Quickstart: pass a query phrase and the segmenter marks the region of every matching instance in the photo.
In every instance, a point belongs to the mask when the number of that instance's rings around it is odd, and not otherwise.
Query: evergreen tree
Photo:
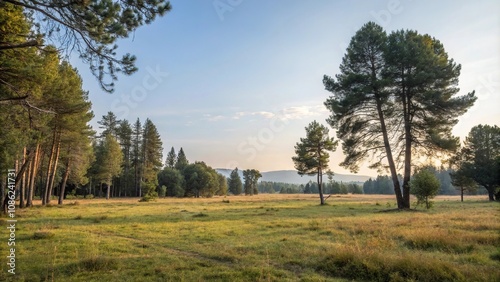
[[[76,51],[81,59],[90,66],[90,70],[98,79],[102,88],[107,91],[112,92],[114,86],[113,82],[117,79],[116,73],[122,73],[129,75],[137,71],[135,64],[136,57],[128,53],[121,58],[117,58],[117,40],[127,37],[142,25],[151,23],[158,16],[162,16],[171,9],[170,2],[163,0],[128,1],[111,1],[103,0],[81,1],[73,1],[69,4],[65,1],[53,0],[41,1],[25,0],[5,0],[0,3],[0,10],[13,7],[20,10],[24,9],[29,14],[34,14],[33,19],[37,23],[31,23],[37,27],[31,32],[14,34],[20,39],[0,42],[0,51],[40,47],[44,45],[42,36],[46,37],[47,41],[60,43],[57,49],[65,50],[69,53]],[[108,78],[112,81],[104,81]]]
[[[165,164],[165,166],[171,168],[175,168],[176,160],[177,157],[175,151],[174,147],[173,146],[167,156]]]
[[[456,97],[460,66],[450,59],[439,41],[427,35],[421,35],[414,31],[396,31],[387,36],[380,26],[371,22],[363,26],[352,39],[341,65],[341,73],[335,79],[325,76],[323,81],[327,90],[335,94],[324,103],[333,112],[328,122],[338,130],[338,136],[342,141],[346,158],[341,165],[355,171],[359,168],[359,164],[370,155],[376,155],[378,161],[370,165],[374,167],[383,168],[382,160],[386,160],[390,171],[399,209],[410,208],[409,189],[412,161],[412,154],[432,154],[438,152],[451,152],[458,146],[458,139],[451,135],[451,129],[457,122],[457,118],[473,105],[476,98],[473,92],[464,96]],[[399,188],[399,178],[397,177],[396,164],[402,164],[404,171],[402,192]],[[401,153],[393,157],[392,151]]]
[[[109,134],[104,137],[98,149],[96,157],[96,161],[98,169],[97,177],[101,183],[106,184],[107,188],[106,195],[106,199],[110,199],[110,190],[112,185],[112,181],[114,177],[118,176],[121,171],[121,167],[123,159],[122,152],[119,144],[115,137]]]
[[[142,173],[141,175],[142,169],[142,156],[141,152],[142,142],[142,126],[138,117],[134,124],[132,134],[132,165],[134,173],[134,184],[135,192],[136,196],[142,196],[141,185]]]
[[[218,187],[217,192],[216,190],[216,195],[221,196],[226,196],[228,191],[228,180],[224,175],[220,174],[217,173]]]
[[[295,147],[295,151],[296,155],[292,159],[299,174],[300,175],[317,175],[318,190],[319,192],[321,205],[325,205],[322,187],[322,178],[323,172],[328,168],[329,156],[329,151],[334,151],[337,144],[338,143],[328,136],[329,129],[315,121],[314,121],[306,127],[306,138],[301,138]]]
[[[113,112],[109,111],[106,115],[102,116],[101,120],[97,122],[100,126],[98,127],[103,130],[100,137],[104,137],[108,134],[111,134],[113,137],[118,138],[118,128],[121,122],[119,119],[118,121],[116,116]]]
[[[403,199],[401,191],[391,144],[391,138],[392,130],[389,125],[393,107],[387,89],[388,85],[382,74],[386,66],[383,56],[387,48],[387,35],[380,26],[372,22],[367,22],[352,38],[340,66],[341,73],[334,79],[325,75],[323,81],[326,89],[334,94],[324,103],[332,113],[328,121],[333,128],[337,129],[337,137],[341,140],[345,158],[341,165],[356,173],[359,169],[359,164],[370,156],[377,155],[376,161],[370,164],[370,168],[380,168],[384,165],[381,161],[385,158],[392,177],[399,208],[403,208]]]
[[[142,200],[147,201],[157,197],[156,189],[158,186],[158,180],[157,176],[162,166],[162,141],[156,127],[150,119],[146,119],[143,127],[142,148],[143,163],[142,164],[142,186],[143,196]]]
[[[242,187],[243,187],[241,179],[238,172],[238,168],[236,168],[231,172],[229,180],[229,192],[233,194],[234,195],[240,195],[242,192]]]
[[[492,126],[488,125],[477,125],[472,128],[465,140],[464,146],[460,152],[461,156],[457,157],[460,159],[459,163],[458,171],[468,178],[472,179],[479,185],[484,187],[488,192],[490,202],[495,200],[500,201],[500,185],[499,181],[500,173],[500,129],[497,125]]]
[[[134,186],[129,184],[133,183],[133,175],[131,171],[132,163],[132,135],[133,131],[130,123],[126,120],[121,120],[117,129],[117,134],[118,140],[121,146],[124,159],[123,162],[123,168],[122,173],[119,178],[119,183],[120,185],[118,195],[121,196],[122,194],[130,196],[134,194],[133,190]]]
[[[189,163],[184,152],[182,147],[181,147],[178,153],[176,162],[175,164],[175,168],[181,171],[186,167]]]

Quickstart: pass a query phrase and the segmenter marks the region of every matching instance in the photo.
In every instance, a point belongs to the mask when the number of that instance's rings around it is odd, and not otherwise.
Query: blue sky
[[[97,129],[97,121],[110,110],[133,123],[138,117],[143,121],[149,117],[157,126],[163,140],[164,154],[173,146],[177,149],[183,147],[190,161],[200,160],[216,168],[254,168],[264,171],[293,168],[294,145],[305,133],[304,127],[314,119],[326,125],[328,113],[323,104],[329,94],[322,85],[323,74],[336,75],[347,44],[356,31],[366,22],[373,21],[384,27],[387,32],[399,29],[412,29],[434,36],[443,43],[450,57],[463,66],[460,79],[461,95],[475,89],[479,100],[454,129],[455,134],[464,137],[473,125],[481,124],[500,124],[500,1],[417,1],[413,0],[355,1],[228,0],[194,1],[173,0],[171,12],[147,26],[141,27],[132,36],[119,42],[119,52],[137,54],[139,71],[130,77],[120,76],[113,94],[105,94],[84,65],[74,56],[72,61],[83,77],[85,90],[89,90],[95,116],[92,125]],[[332,154],[330,166],[336,173],[349,173],[337,164],[343,160],[341,146]],[[359,174],[376,175],[376,171],[363,167]],[[336,136],[332,128],[330,136]]]

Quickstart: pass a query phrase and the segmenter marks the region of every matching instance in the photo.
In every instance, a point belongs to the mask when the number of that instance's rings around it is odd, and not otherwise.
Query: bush
[[[417,202],[417,206],[421,204],[425,203],[426,208],[428,209],[432,206],[432,202],[429,200],[436,196],[438,192],[440,187],[440,183],[437,177],[432,172],[427,169],[422,169],[414,175],[410,183],[410,193],[416,196],[418,201]]]
[[[140,202],[147,202],[156,200],[158,198],[158,194],[155,190],[154,192],[150,192],[150,193],[143,196],[139,201]]]
[[[158,191],[159,197],[166,197],[167,189],[168,188],[164,185],[160,186],[162,187],[159,187]]]

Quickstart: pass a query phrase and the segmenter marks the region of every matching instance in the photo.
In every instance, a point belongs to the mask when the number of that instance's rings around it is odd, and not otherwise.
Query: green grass
[[[328,199],[328,205],[320,206],[316,195],[260,195],[205,199],[160,199],[154,202],[138,202],[139,199],[79,199],[77,204],[17,210],[16,241],[16,276],[7,273],[6,250],[8,230],[4,228],[0,237],[2,256],[0,281],[331,281],[500,281],[499,205],[478,197],[471,197],[464,203],[459,202],[457,197],[437,197],[434,209],[399,212],[387,212],[395,207],[395,199],[389,196],[365,196],[345,195]],[[1,219],[2,226],[6,225],[6,219]]]

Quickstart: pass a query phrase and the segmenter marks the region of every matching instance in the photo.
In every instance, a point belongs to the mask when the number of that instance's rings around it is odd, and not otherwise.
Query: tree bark
[[[46,205],[47,203],[50,182],[52,169],[53,165],[53,161],[55,153],[56,139],[56,130],[54,127],[53,139],[50,153],[47,168],[47,172],[45,186],[44,192],[42,196],[42,205]]]
[[[403,197],[401,191],[399,180],[397,173],[395,164],[388,136],[385,120],[382,109],[382,104],[376,90],[375,89],[376,102],[377,110],[381,126],[381,129],[383,137],[384,145],[390,170],[398,207],[398,209],[404,209]]]
[[[24,208],[25,206],[25,199],[26,181],[26,172],[30,170],[28,169],[27,168],[23,174],[22,173],[21,180],[21,184],[19,190],[19,208]],[[25,146],[23,149],[23,163],[27,162],[27,150]]]
[[[105,185],[107,185],[106,200],[109,200],[110,196],[111,180]]]
[[[38,171],[40,158],[41,151],[40,150],[40,145],[38,142],[35,148],[34,157],[34,158],[32,162],[29,182],[27,194],[27,207],[32,207],[33,203],[32,202],[35,188],[35,184],[36,176]]]
[[[411,176],[411,147],[412,143],[411,126],[411,110],[409,94],[407,89],[403,85],[403,92],[402,96],[403,106],[404,130],[405,132],[404,136],[405,138],[404,159],[404,165],[403,188],[403,209],[410,209],[410,186],[409,184]]]
[[[65,191],[66,186],[70,171],[70,159],[68,156],[68,159],[66,163],[66,169],[64,174],[63,179],[61,186],[60,191],[58,202],[58,205],[62,205],[63,203]]]
[[[51,197],[54,185],[55,176],[57,172],[57,169],[60,151],[60,143],[61,145],[60,138],[60,134],[58,134],[57,141],[56,151],[55,152],[54,167],[52,171],[52,173],[49,185],[48,196],[46,203],[49,204],[51,200]]]
[[[22,177],[28,166],[30,162],[29,161],[30,159],[32,155],[32,151],[30,151],[30,154],[29,154],[27,159],[28,161],[24,162],[18,170],[18,166],[16,163],[16,169],[17,173],[15,181],[15,190],[18,190],[20,186],[21,177]],[[2,205],[2,209],[5,215],[7,213],[8,201],[9,199],[6,194]]]

